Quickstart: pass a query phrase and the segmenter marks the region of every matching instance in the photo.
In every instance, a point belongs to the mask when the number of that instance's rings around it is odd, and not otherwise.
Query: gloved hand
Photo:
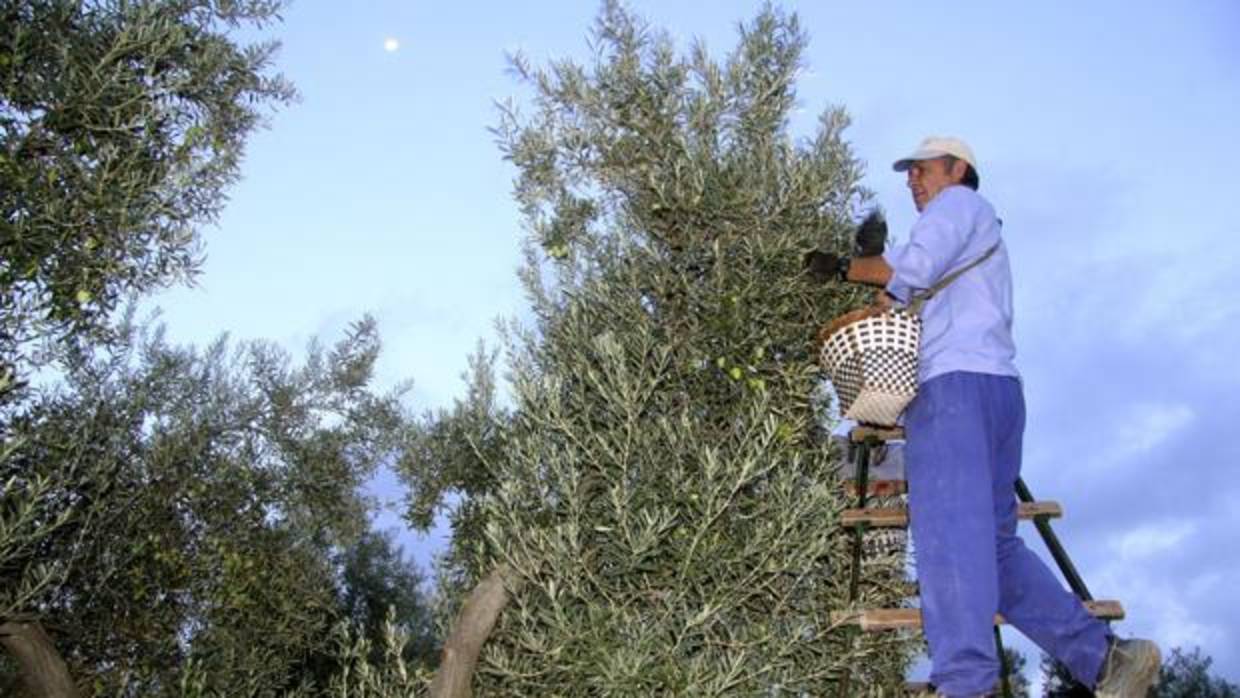
[[[844,281],[851,261],[849,257],[842,257],[836,254],[812,250],[804,255],[804,266],[811,279],[819,283],[825,283],[829,281]]]
[[[887,238],[887,225],[884,217],[880,209],[874,207],[855,231],[854,239],[857,256],[862,257],[879,256],[884,251]]]

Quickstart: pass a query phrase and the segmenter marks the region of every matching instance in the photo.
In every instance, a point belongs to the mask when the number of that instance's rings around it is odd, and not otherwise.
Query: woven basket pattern
[[[842,416],[860,422],[879,425],[895,425],[902,411],[916,394],[921,321],[917,316],[902,309],[892,309],[877,315],[863,318],[845,325],[829,335],[821,345],[820,360],[838,395]]]

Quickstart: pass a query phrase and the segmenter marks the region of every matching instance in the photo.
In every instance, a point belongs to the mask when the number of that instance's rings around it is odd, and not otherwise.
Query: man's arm
[[[847,269],[846,277],[847,281],[885,288],[893,275],[893,269],[882,256],[853,257]]]

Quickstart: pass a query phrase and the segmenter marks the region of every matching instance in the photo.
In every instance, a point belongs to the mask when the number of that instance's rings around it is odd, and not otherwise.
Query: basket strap
[[[915,294],[909,307],[914,315],[920,315],[921,307],[936,294],[953,282],[961,275],[984,262],[994,254],[1002,242],[997,242],[985,252],[985,253],[975,260],[945,276],[938,282],[921,294]]]

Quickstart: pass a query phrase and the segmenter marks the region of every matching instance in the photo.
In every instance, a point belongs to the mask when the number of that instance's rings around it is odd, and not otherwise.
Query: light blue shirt
[[[962,274],[923,305],[919,381],[923,383],[936,376],[955,371],[1020,377],[1014,362],[1016,350],[1012,337],[1013,299],[1011,273],[1007,250],[1001,239],[1001,225],[991,204],[976,192],[959,184],[944,189],[929,202],[912,229],[907,244],[893,247],[882,255],[894,272],[885,290],[903,304],[910,303],[914,294],[923,292],[948,274],[981,257],[998,242],[998,248],[990,258]]]

